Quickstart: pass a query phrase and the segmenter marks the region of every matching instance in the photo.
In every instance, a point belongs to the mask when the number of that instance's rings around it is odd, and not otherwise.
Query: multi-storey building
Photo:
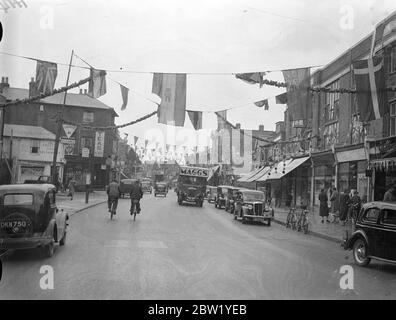
[[[114,109],[99,101],[88,96],[86,91],[80,90],[80,94],[67,93],[66,103],[63,107],[64,92],[30,103],[13,105],[5,109],[4,119],[5,123],[11,125],[20,125],[40,127],[56,135],[58,125],[56,121],[59,112],[63,108],[63,120],[95,127],[114,126],[114,120],[117,115]],[[63,148],[65,161],[64,168],[60,163],[58,169],[65,185],[73,177],[77,182],[77,188],[85,185],[87,181],[86,176],[91,175],[93,188],[102,188],[106,185],[108,178],[106,174],[106,158],[114,153],[114,147],[117,143],[117,135],[112,131],[102,131],[82,128],[81,126],[65,125],[62,130],[60,148]],[[3,77],[0,86],[0,96],[7,101],[22,99],[38,95],[33,77],[29,85],[29,89],[17,88],[10,87],[8,79]]]

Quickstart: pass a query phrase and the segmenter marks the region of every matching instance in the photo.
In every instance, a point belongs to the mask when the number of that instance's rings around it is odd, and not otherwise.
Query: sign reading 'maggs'
[[[181,167],[180,170],[180,175],[184,175],[202,177],[206,177],[206,179],[209,175],[209,173],[208,169],[203,168],[185,167]]]

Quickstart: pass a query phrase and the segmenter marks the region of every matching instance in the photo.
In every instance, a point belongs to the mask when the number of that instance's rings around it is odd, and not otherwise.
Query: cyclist
[[[140,203],[141,202],[139,202],[143,195],[143,191],[140,185],[140,184],[139,180],[137,180],[132,187],[130,194],[131,204],[130,214],[132,215],[133,213],[133,204],[134,200],[136,203],[136,209],[138,214],[139,214],[141,210]]]
[[[120,187],[115,178],[114,178],[111,183],[107,186],[108,202],[108,206],[109,212],[111,212],[111,208],[113,201],[114,203],[114,214],[116,214],[117,204],[118,206],[118,200],[120,196],[121,192]]]

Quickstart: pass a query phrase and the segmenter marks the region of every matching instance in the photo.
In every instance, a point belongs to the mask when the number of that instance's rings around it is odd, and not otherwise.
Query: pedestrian
[[[361,208],[361,199],[358,194],[357,190],[351,190],[351,203],[350,208],[351,206],[350,213],[350,217],[352,221],[353,225],[356,220]]]
[[[324,189],[321,189],[321,191],[319,195],[320,209],[319,214],[322,218],[322,221],[320,222],[324,223],[324,219],[326,216],[326,220],[329,224],[328,213],[329,210],[328,205],[328,197]]]
[[[116,179],[114,178],[113,178],[111,183],[107,186],[106,190],[108,197],[108,211],[111,212],[112,206],[113,205],[114,211],[114,215],[116,215],[116,211],[118,204],[118,200],[121,194],[121,190],[119,185]]]
[[[341,221],[344,226],[345,224],[348,216],[348,212],[350,204],[350,196],[348,190],[344,190],[340,195],[340,221]]]
[[[383,201],[389,202],[393,202],[396,201],[395,191],[395,187],[393,184],[385,193],[383,199]]]
[[[337,187],[334,187],[330,197],[331,207],[331,213],[333,217],[333,222],[336,223],[338,218],[339,218],[340,203],[339,194],[336,188]]]
[[[74,196],[75,190],[75,184],[76,182],[73,177],[69,182],[68,186],[69,192],[68,196],[72,197],[71,198],[72,201]]]

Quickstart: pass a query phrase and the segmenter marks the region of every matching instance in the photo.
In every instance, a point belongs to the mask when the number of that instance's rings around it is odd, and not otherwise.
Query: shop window
[[[83,112],[83,122],[87,123],[91,123],[94,122],[94,113],[92,112]]]
[[[378,208],[370,208],[372,209],[368,209],[366,212],[363,220],[366,222],[375,223],[377,223],[380,211]]]
[[[330,93],[326,93],[325,100],[325,120],[326,122],[334,120],[337,120],[339,115],[339,104],[340,94],[339,92],[335,93],[334,92]],[[338,89],[340,88],[340,84],[339,80],[337,80],[329,85],[327,88],[332,89]]]
[[[39,149],[40,141],[38,140],[31,140],[31,144],[30,151],[32,153],[37,154],[39,153]]]
[[[92,146],[93,139],[89,137],[82,137],[81,140],[81,153],[83,148],[89,148],[87,149],[91,150]]]
[[[395,136],[396,134],[396,101],[395,101],[391,103],[390,104],[390,134],[391,136]]]

